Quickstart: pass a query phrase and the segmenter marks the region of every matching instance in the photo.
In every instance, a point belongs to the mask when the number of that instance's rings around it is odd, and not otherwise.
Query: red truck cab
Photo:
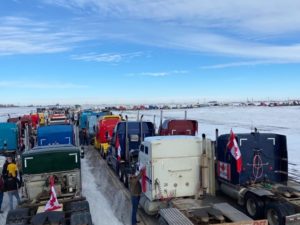
[[[95,147],[95,148],[99,149],[102,156],[105,157],[109,148],[109,143],[112,136],[113,131],[117,123],[121,121],[121,117],[116,115],[109,115],[107,116],[103,116],[102,119],[99,120],[98,125],[96,130]]]
[[[158,133],[160,136],[175,135],[187,135],[196,136],[198,131],[198,123],[196,120],[178,119],[172,119],[168,120],[165,120],[159,128]]]

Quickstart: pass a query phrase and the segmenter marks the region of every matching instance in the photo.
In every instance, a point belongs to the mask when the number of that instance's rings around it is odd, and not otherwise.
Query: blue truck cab
[[[139,149],[142,141],[147,137],[154,136],[155,132],[154,124],[152,122],[140,121],[122,121],[117,124],[114,130],[111,141],[111,146],[109,152],[108,158],[108,162],[112,167],[124,184],[127,185],[128,183],[128,174],[132,172],[135,168],[138,158]]]
[[[98,122],[103,116],[109,115],[112,114],[108,111],[102,111],[100,112],[91,112],[91,113],[87,115],[86,122],[86,126],[88,134],[90,144],[91,143],[93,143],[93,138],[94,138],[96,133],[96,129]]]
[[[217,177],[219,189],[228,196],[236,200],[244,208],[248,215],[254,219],[267,219],[269,225],[293,225],[300,224],[300,185],[289,180],[288,167],[288,153],[286,136],[273,133],[261,133],[257,132],[245,134],[236,134],[236,142],[240,150],[242,159],[242,168],[240,173],[237,172],[237,161],[232,155],[227,146],[229,138],[229,134],[219,136],[216,141]]]
[[[1,153],[8,152],[12,152],[18,150],[19,143],[18,142],[19,138],[18,131],[19,130],[17,124],[15,123],[0,123],[0,151]]]
[[[252,132],[254,133],[236,134],[236,138],[242,157],[242,172],[238,174],[236,166],[236,160],[231,154],[229,149],[227,149],[227,145],[229,138],[229,134],[219,136],[217,140],[217,152],[216,154],[218,162],[218,169],[221,169],[220,165],[227,168],[228,172],[220,173],[220,170],[217,176],[220,181],[225,181],[235,185],[247,185],[254,182],[257,183],[267,181],[286,184],[288,177],[287,145],[286,136],[278,134]],[[223,176],[227,173],[227,177]]]
[[[75,145],[75,137],[73,127],[72,125],[48,125],[50,126],[45,126],[37,128],[37,144],[38,146],[42,146],[58,144],[68,144]]]

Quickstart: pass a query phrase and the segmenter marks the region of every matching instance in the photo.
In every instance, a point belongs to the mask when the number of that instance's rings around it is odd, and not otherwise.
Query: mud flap
[[[50,224],[64,224],[64,212],[60,212],[50,211],[49,212],[45,212],[37,214],[32,218],[31,224],[34,225],[42,225],[46,223],[46,222]]]

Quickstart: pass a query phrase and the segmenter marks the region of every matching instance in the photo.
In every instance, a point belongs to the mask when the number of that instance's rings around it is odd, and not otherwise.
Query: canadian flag
[[[217,166],[218,175],[219,177],[225,179],[229,181],[231,181],[231,168],[229,163],[225,163],[225,162],[218,161],[218,168]]]
[[[61,208],[61,207],[58,202],[54,186],[54,180],[53,176],[50,176],[50,198],[45,207],[45,211],[53,211],[57,209]]]
[[[241,173],[242,169],[242,158],[241,153],[236,140],[235,135],[231,129],[229,141],[228,142],[227,147],[231,152],[232,156],[235,158],[236,162],[236,168],[238,173]]]

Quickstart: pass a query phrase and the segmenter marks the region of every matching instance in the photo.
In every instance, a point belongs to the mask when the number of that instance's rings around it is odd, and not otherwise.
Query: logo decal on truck
[[[231,181],[231,168],[229,163],[225,163],[225,162],[218,161],[217,172],[218,170],[218,177],[222,178],[226,180]]]

